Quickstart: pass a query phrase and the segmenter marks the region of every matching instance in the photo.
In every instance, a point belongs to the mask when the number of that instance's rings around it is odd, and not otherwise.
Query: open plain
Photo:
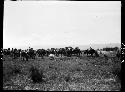
[[[3,89],[6,90],[32,90],[51,91],[119,91],[121,88],[121,81],[119,77],[117,76],[116,71],[121,71],[121,64],[120,59],[112,55],[111,57],[111,55],[107,57],[99,56],[101,57],[90,57],[85,55],[78,57],[74,56],[70,57],[55,57],[52,59],[48,58],[50,57],[39,58],[41,57],[36,57],[36,59],[29,59],[29,61],[23,61],[19,58],[15,59],[12,59],[12,57],[5,55],[7,56],[3,56]],[[38,81],[34,82],[33,79],[33,77],[37,78],[38,76]],[[31,70],[32,68],[38,72],[33,73]],[[39,77],[42,79],[41,81],[39,78]]]

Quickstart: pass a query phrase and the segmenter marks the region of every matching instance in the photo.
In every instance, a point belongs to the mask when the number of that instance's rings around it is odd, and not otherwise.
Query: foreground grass
[[[115,91],[120,90],[121,86],[119,81],[117,79],[116,81],[117,77],[112,73],[113,69],[115,69],[117,66],[117,70],[120,66],[120,64],[118,63],[113,63],[113,59],[108,59],[108,62],[106,62],[104,58],[86,58],[88,57],[82,58],[83,59],[72,57],[74,58],[64,58],[60,59],[60,58],[53,60],[49,60],[46,56],[44,59],[30,60],[28,62],[17,60],[19,59],[15,60],[8,59],[3,62],[3,89],[6,90],[34,90],[53,91],[99,91]],[[35,76],[35,81],[34,79]]]

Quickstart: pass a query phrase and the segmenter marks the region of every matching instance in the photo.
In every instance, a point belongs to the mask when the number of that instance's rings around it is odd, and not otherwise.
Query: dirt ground
[[[88,57],[86,56],[78,57],[72,56],[74,57],[57,57],[52,60],[51,61],[48,57],[44,57],[44,59],[38,58],[34,60],[33,59],[29,59],[29,61],[22,61],[19,59],[13,59],[9,56],[4,56],[3,67],[3,90],[32,90],[51,91],[119,91],[121,88],[121,82],[116,75],[115,75],[111,72],[116,69],[121,69],[121,64],[119,60],[115,57]],[[30,69],[33,65],[35,67],[40,71],[38,72],[42,72],[44,76],[44,82],[36,83],[35,84],[31,78],[31,74]]]

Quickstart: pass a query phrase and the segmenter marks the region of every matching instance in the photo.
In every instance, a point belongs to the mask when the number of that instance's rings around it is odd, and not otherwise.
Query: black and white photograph
[[[4,0],[3,19],[3,46],[2,50],[3,78],[3,90],[28,90],[51,91],[120,91],[121,89],[121,33],[121,1],[84,1],[62,0]]]

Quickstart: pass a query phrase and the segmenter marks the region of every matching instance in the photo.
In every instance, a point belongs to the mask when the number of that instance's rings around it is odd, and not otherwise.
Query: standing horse
[[[26,51],[27,50],[24,51],[23,49],[21,52],[21,60],[23,60],[24,62],[24,60],[28,61],[29,56]]]
[[[34,52],[33,47],[32,49],[31,47],[27,53],[29,56],[29,58],[34,59],[35,59],[36,53],[35,55],[35,50]]]
[[[73,54],[79,57],[82,52],[81,51],[77,46],[74,50],[73,48]]]
[[[39,49],[35,52],[39,55],[37,56],[40,57],[43,59],[43,58],[46,54],[46,50],[42,49]]]
[[[95,55],[97,57],[100,55],[97,53],[98,52],[93,49],[88,50],[88,49],[84,51],[84,54],[87,54],[87,56],[90,55],[91,56]]]

